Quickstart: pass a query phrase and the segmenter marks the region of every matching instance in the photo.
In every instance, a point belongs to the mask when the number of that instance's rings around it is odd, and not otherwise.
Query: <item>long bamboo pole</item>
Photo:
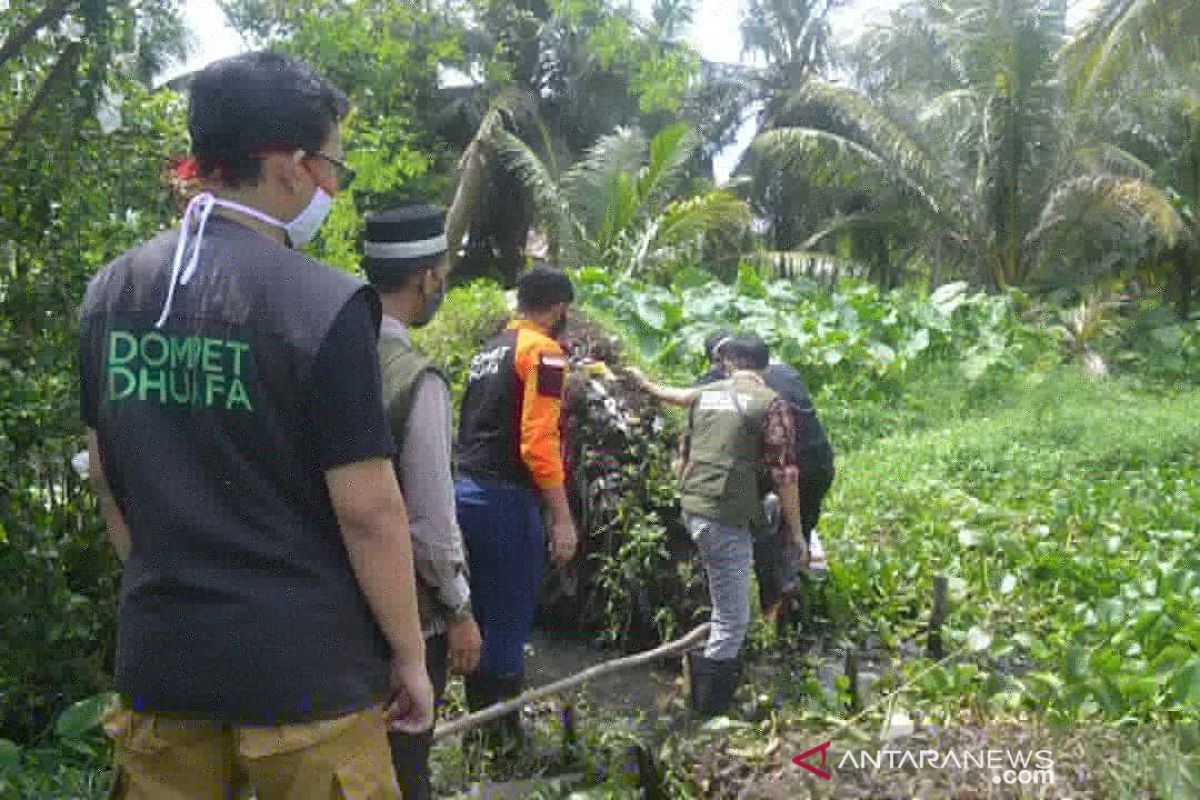
[[[696,646],[708,635],[710,624],[705,622],[680,639],[666,643],[652,650],[596,665],[576,674],[547,685],[528,690],[519,696],[469,715],[438,725],[433,734],[434,740],[469,730],[509,714],[525,705],[568,690],[587,682],[621,671],[643,665],[655,660],[679,654]]]

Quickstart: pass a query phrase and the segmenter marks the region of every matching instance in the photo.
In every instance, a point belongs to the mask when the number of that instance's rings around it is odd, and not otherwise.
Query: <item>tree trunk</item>
[[[37,115],[62,84],[64,84],[74,72],[83,52],[83,45],[77,42],[69,45],[59,57],[40,87],[29,105],[13,125],[12,131],[2,150],[0,150],[0,162],[7,160],[12,151],[32,125]]]
[[[53,0],[22,28],[11,35],[0,46],[0,66],[19,53],[22,48],[42,29],[56,24],[63,19],[77,0]]]
[[[454,198],[446,216],[446,230],[450,251],[449,259],[451,272],[457,266],[464,236],[471,226],[471,220],[478,207],[484,181],[486,168],[482,145],[477,136],[468,147],[463,156],[461,163],[461,174]]]

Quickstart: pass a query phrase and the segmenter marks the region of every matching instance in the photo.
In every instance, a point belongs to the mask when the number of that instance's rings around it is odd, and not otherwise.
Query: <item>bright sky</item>
[[[692,36],[693,43],[705,58],[712,61],[735,62],[740,60],[741,41],[738,32],[741,11],[747,0],[697,0]],[[184,0],[186,21],[195,36],[196,52],[188,68],[192,69],[217,59],[240,52],[244,46],[239,36],[229,26],[214,0]],[[889,10],[899,5],[901,0],[851,0],[849,5],[834,14],[834,25],[837,35],[850,38],[872,19],[879,19]],[[635,0],[635,4],[647,12],[653,0]]]
[[[691,37],[693,43],[706,60],[721,62],[737,62],[741,60],[741,41],[738,29],[741,12],[748,0],[696,0],[696,11]],[[214,0],[185,0],[185,16],[195,41],[195,51],[185,70],[196,69],[212,61],[245,50],[245,45],[238,34],[230,28]],[[899,6],[903,0],[850,0],[845,6],[834,13],[832,20],[835,37],[842,40],[852,39],[870,24],[884,19],[889,11]],[[719,181],[724,181],[754,134],[753,123],[748,123],[740,132],[738,143],[718,157],[715,169]],[[1074,26],[1100,0],[1071,0],[1068,22]],[[635,5],[647,12],[653,0],[635,0]]]

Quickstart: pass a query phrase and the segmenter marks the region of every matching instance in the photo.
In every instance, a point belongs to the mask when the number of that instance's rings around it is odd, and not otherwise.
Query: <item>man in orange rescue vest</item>
[[[550,542],[554,560],[563,564],[575,553],[577,538],[565,491],[559,427],[567,363],[563,349],[555,340],[565,331],[568,309],[574,298],[572,283],[563,271],[538,266],[524,274],[518,282],[518,316],[472,360],[460,420],[456,494],[459,522],[467,547],[474,612],[484,638],[479,670],[466,679],[468,705],[474,711],[519,694],[523,684],[524,648],[535,614],[542,574],[545,544],[538,496],[551,512]],[[520,743],[520,732],[515,713],[500,723],[500,743],[508,747]]]

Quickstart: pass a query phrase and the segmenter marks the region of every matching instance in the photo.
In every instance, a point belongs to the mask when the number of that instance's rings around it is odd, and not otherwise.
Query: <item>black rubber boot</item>
[[[498,725],[501,737],[502,749],[507,752],[520,747],[524,745],[524,734],[520,721],[520,711],[516,710],[498,720]],[[496,702],[502,702],[519,696],[523,690],[524,682],[524,675],[519,674],[502,678],[493,678],[496,694]]]
[[[732,707],[735,694],[740,681],[740,661],[737,657],[733,659],[709,662],[713,665],[712,687],[708,699],[708,715],[715,716],[727,715]]]
[[[464,685],[468,709],[472,712],[480,711],[496,702],[496,690],[493,678],[484,674],[476,673],[464,677]]]
[[[739,659],[715,660],[704,657],[699,650],[688,653],[690,680],[690,695],[692,712],[698,717],[707,718],[726,714],[731,706],[738,683],[740,668]]]
[[[693,714],[697,716],[703,716],[702,709],[708,705],[708,697],[711,692],[712,682],[712,662],[703,656],[702,651],[696,650],[687,652],[689,706]]]
[[[480,711],[493,705],[498,701],[497,687],[494,677],[478,673],[464,677],[464,686],[468,708],[471,713]],[[467,739],[475,746],[492,751],[500,750],[500,735],[498,726],[492,722],[475,728]]]

